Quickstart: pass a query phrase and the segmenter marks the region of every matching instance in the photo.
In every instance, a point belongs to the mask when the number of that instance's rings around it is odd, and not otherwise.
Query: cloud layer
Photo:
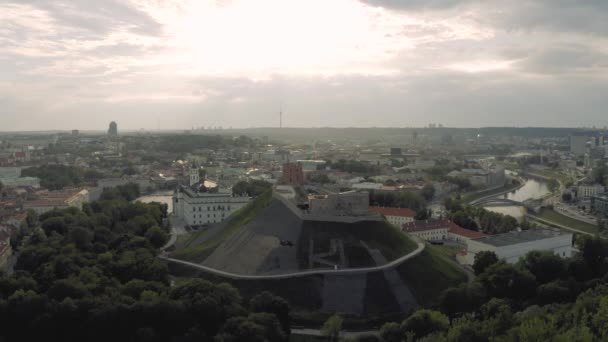
[[[88,1],[0,0],[0,114],[3,130],[64,129],[104,129],[110,120],[117,120],[123,129],[182,128],[197,126],[253,127],[278,125],[278,106],[284,106],[284,122],[290,126],[421,126],[435,121],[450,126],[508,125],[513,126],[603,126],[608,124],[608,38],[608,1],[529,0],[515,1],[448,0],[414,1],[378,0],[297,1],[293,0],[226,0],[206,1],[174,0]]]

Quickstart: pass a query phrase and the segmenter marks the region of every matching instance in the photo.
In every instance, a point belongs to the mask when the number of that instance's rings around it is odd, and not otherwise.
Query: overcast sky
[[[439,123],[452,127],[505,126],[608,126],[608,0],[221,0],[0,0],[0,130],[83,129],[106,129],[110,120],[117,120],[120,129],[188,128],[193,126],[278,127],[278,108],[282,107],[285,127],[353,126],[402,127]]]

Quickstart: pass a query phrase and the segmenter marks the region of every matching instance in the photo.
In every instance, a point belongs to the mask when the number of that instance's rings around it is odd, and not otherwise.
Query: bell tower
[[[192,186],[199,183],[200,181],[199,170],[197,166],[196,167],[196,162],[193,160],[190,164],[190,169],[189,174],[190,184],[188,185]]]

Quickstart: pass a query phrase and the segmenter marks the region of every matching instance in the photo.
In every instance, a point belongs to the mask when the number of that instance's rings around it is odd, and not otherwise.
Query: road
[[[594,225],[597,225],[597,219],[593,217],[589,217],[588,215],[584,215],[577,211],[578,209],[576,205],[572,205],[564,203],[560,201],[561,202],[554,202],[554,210],[564,215],[573,219]]]
[[[258,280],[281,279],[292,278],[315,275],[342,274],[352,274],[365,273],[377,271],[383,271],[397,266],[406,261],[419,255],[425,249],[425,245],[421,240],[417,240],[417,249],[403,256],[384,265],[364,268],[354,268],[334,270],[335,269],[323,269],[303,271],[285,273],[268,275],[248,275],[232,273],[190,262],[178,259],[170,258],[164,255],[159,255],[160,259],[194,268],[206,272],[233,279],[252,280]]]

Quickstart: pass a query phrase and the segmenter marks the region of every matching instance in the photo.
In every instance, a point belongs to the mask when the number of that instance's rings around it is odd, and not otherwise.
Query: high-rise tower
[[[112,137],[118,136],[117,122],[113,121],[109,124],[108,135],[110,136],[114,136]]]

